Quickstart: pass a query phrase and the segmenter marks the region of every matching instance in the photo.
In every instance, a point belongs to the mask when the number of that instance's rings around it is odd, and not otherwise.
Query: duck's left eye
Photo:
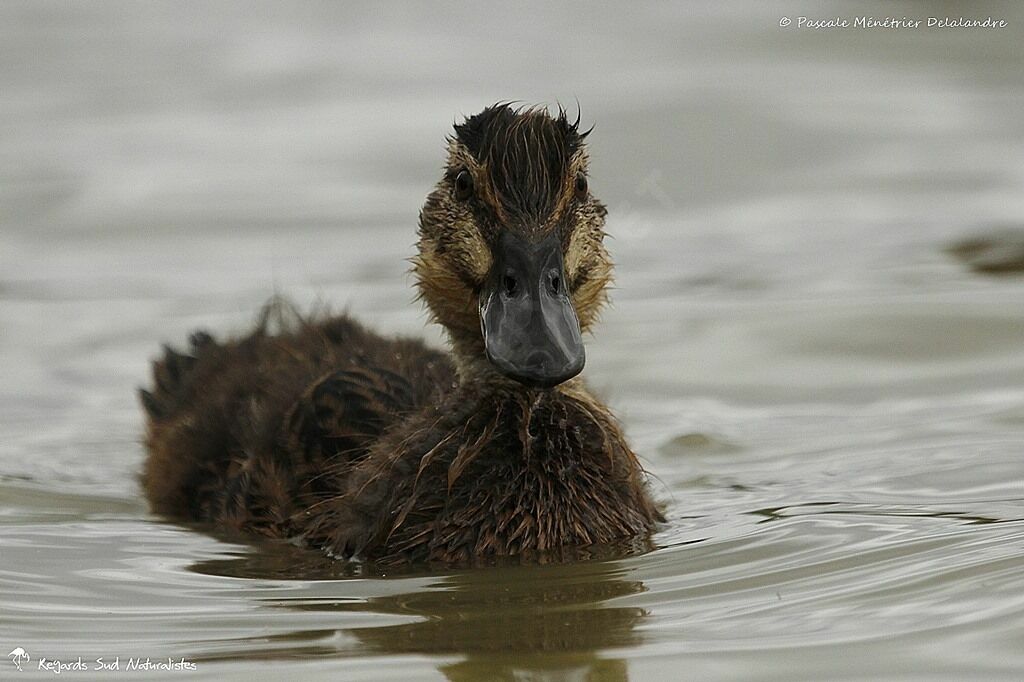
[[[582,200],[586,198],[588,189],[588,182],[586,176],[582,173],[578,173],[575,180],[574,186],[576,198]]]
[[[472,176],[467,169],[461,169],[456,177],[454,185],[456,198],[461,201],[468,199],[473,194],[473,181]]]

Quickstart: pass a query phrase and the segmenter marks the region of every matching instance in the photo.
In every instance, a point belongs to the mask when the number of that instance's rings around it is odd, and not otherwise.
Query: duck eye
[[[588,189],[588,182],[586,176],[582,173],[578,173],[576,177],[574,186],[576,198],[581,200],[586,197]]]
[[[472,195],[473,189],[473,181],[472,176],[467,169],[460,170],[455,179],[455,195],[458,200],[462,201],[467,199]]]

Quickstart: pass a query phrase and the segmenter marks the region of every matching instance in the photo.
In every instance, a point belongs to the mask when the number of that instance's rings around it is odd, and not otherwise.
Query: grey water
[[[992,274],[962,261],[949,245],[984,234],[1020,236],[1024,210],[1024,6],[1012,3],[720,3],[665,5],[334,3],[75,3],[11,0],[0,9],[0,679],[43,678],[38,661],[118,661],[119,670],[64,671],[71,679],[781,679],[1020,679],[1024,674],[1024,278],[1012,267]],[[296,548],[215,536],[150,515],[138,489],[143,421],[134,394],[161,342],[181,343],[196,326],[224,334],[242,330],[271,295],[350,311],[378,330],[443,340],[414,301],[407,270],[420,202],[438,178],[451,122],[500,99],[579,107],[591,134],[592,190],[607,203],[617,277],[612,306],[588,343],[587,380],[619,415],[670,516],[651,553],[617,560],[377,577],[357,576]],[[993,17],[1009,24],[1000,29],[805,29],[794,25],[800,16]],[[131,659],[186,661],[194,670],[127,670]],[[21,647],[29,658],[20,674],[8,652]]]

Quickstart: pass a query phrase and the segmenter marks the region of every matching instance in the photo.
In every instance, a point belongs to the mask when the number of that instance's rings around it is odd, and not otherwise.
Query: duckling
[[[187,353],[167,348],[153,366],[153,387],[139,392],[147,417],[147,458],[141,482],[154,511],[320,548],[331,556],[386,565],[411,563],[480,564],[507,558],[547,560],[585,556],[586,548],[647,539],[662,515],[649,493],[644,472],[612,413],[588,391],[579,375],[586,361],[582,334],[591,330],[606,299],[613,265],[603,242],[606,208],[589,190],[587,136],[565,113],[497,104],[457,124],[448,140],[445,173],[422,206],[413,269],[420,298],[450,339],[451,353],[432,350],[416,339],[380,337],[346,315],[298,315],[279,302],[269,304],[255,328],[245,336],[220,342],[203,330],[192,334]]]

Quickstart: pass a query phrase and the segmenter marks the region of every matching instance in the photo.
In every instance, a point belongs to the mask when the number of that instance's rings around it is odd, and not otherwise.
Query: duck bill
[[[505,375],[529,386],[546,388],[555,386],[579,374],[585,365],[585,353],[579,322],[566,287],[563,258],[558,234],[553,234],[540,241],[532,242],[505,231],[494,248],[494,264],[479,299],[481,325],[486,354],[490,362]]]

